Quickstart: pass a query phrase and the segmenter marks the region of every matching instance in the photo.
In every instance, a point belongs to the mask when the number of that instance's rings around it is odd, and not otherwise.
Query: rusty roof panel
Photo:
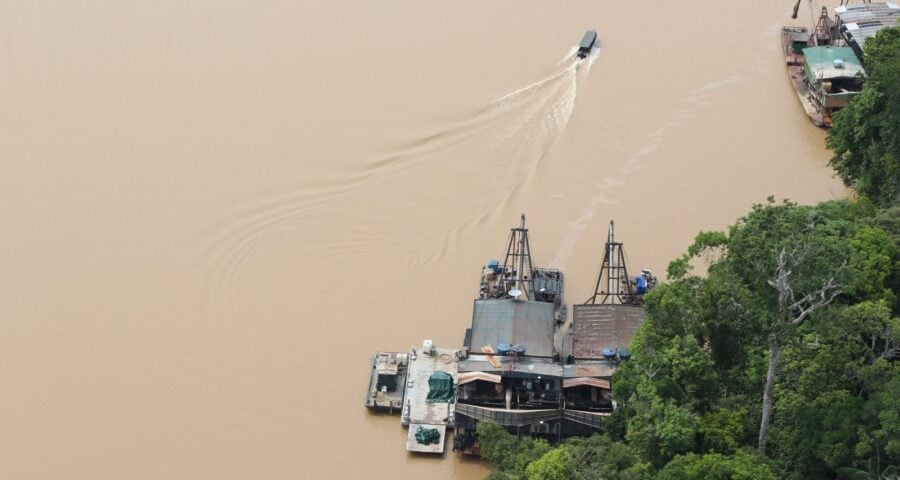
[[[627,348],[635,332],[644,319],[644,310],[640,307],[625,305],[574,305],[573,324],[573,355],[577,358],[601,358],[603,348]]]

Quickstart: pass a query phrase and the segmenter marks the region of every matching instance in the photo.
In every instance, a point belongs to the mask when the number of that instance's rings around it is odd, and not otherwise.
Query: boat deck
[[[787,67],[790,79],[797,95],[806,113],[815,125],[821,127],[826,126],[830,126],[830,118],[826,119],[818,110],[810,97],[810,93],[804,79],[805,75],[803,69],[801,60],[801,65],[788,65]]]
[[[458,359],[459,349],[436,348],[433,355],[412,351],[409,356],[405,397],[401,420],[402,425],[409,426],[407,445],[407,451],[427,453],[443,453],[445,442],[446,429],[455,425],[455,404],[444,402],[430,402],[426,401],[429,390],[429,379],[434,372],[441,371],[450,374],[453,378],[455,388],[458,370]],[[415,439],[415,432],[420,427],[437,428],[442,435],[439,444],[423,445],[418,444]]]
[[[385,409],[392,413],[401,411],[403,404],[403,397],[406,387],[406,364],[408,360],[408,354],[397,352],[377,352],[373,359],[373,368],[365,403],[367,407],[374,410]],[[391,386],[382,390],[378,386],[380,376],[393,377],[389,382]]]
[[[782,27],[781,40],[786,66],[791,83],[804,110],[814,124],[819,127],[831,126],[831,118],[822,114],[817,107],[812,98],[805,80],[804,66],[805,58],[803,54],[796,51],[793,46],[795,41],[801,43],[809,41],[809,33],[804,27]]]
[[[426,402],[429,389],[429,379],[434,372],[443,371],[450,374],[456,383],[458,366],[457,349],[451,349],[437,348],[434,355],[428,355],[420,352],[409,355],[409,359],[404,409],[401,419],[402,425],[419,424],[453,424],[454,404]]]
[[[410,425],[408,432],[407,443],[406,447],[407,451],[419,453],[423,453],[444,454],[447,426],[445,425]],[[419,427],[426,428],[434,428],[438,430],[440,437],[438,443],[426,445],[423,445],[417,442],[415,436]]]

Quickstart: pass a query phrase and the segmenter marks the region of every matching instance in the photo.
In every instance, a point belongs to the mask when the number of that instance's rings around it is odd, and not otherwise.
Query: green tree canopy
[[[557,448],[549,451],[526,467],[526,478],[529,480],[570,480],[574,472],[574,467],[573,460],[568,450],[564,448]]]
[[[666,465],[656,476],[655,480],[774,480],[778,478],[767,464],[763,463],[755,454],[744,451],[737,451],[733,455],[727,456],[719,454],[707,454],[703,455],[691,454],[677,457]]]
[[[835,114],[832,129],[828,132],[827,146],[835,152],[831,164],[848,186],[853,186],[859,194],[867,196],[879,205],[888,206],[897,203],[900,192],[900,86],[900,27],[883,29],[865,43],[864,58],[868,78],[862,93],[853,99],[848,106]]]
[[[521,479],[526,479],[526,470],[530,463],[540,458],[552,449],[546,441],[539,439],[519,439],[515,436],[510,434],[500,425],[490,422],[480,422],[477,427],[477,436],[481,450],[481,455],[483,459],[497,467],[500,474],[488,478]]]
[[[671,400],[663,400],[657,393],[655,388],[649,383],[642,383],[633,396],[630,403],[634,413],[629,422],[626,437],[629,443],[635,447],[644,457],[656,466],[662,466],[676,455],[692,451],[698,427],[696,416],[689,410],[676,404]]]

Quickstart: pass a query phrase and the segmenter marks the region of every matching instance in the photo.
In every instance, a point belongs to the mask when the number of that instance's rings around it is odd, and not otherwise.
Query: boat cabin
[[[820,109],[830,114],[848,104],[852,98],[860,93],[865,79],[865,73],[860,61],[852,49],[847,47],[824,46],[803,49],[804,59],[804,75],[811,94]]]
[[[591,50],[596,42],[597,34],[596,30],[588,30],[584,35],[579,46],[578,53],[578,58],[584,58],[589,55]]]

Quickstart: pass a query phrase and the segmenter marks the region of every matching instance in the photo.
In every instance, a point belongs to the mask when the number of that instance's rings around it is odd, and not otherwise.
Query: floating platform
[[[408,435],[406,449],[411,452],[420,453],[443,454],[445,446],[446,440],[447,425],[411,424],[408,430]],[[426,445],[421,444],[417,441],[416,436],[419,428],[429,428],[436,429],[440,435],[438,443],[434,443]]]
[[[446,428],[455,426],[455,387],[461,350],[429,347],[417,352],[415,348],[409,351],[406,388],[401,420],[402,425],[409,426],[407,446],[408,451],[427,453],[442,453],[445,442]],[[430,390],[429,381],[436,372],[443,372],[449,375],[453,382],[450,401],[428,400]],[[438,444],[422,445],[415,440],[415,432],[420,427],[439,429],[441,436]]]
[[[365,406],[373,410],[382,409],[387,410],[391,413],[402,410],[407,374],[408,354],[397,352],[377,352],[373,359],[373,367],[368,390],[365,401]]]

